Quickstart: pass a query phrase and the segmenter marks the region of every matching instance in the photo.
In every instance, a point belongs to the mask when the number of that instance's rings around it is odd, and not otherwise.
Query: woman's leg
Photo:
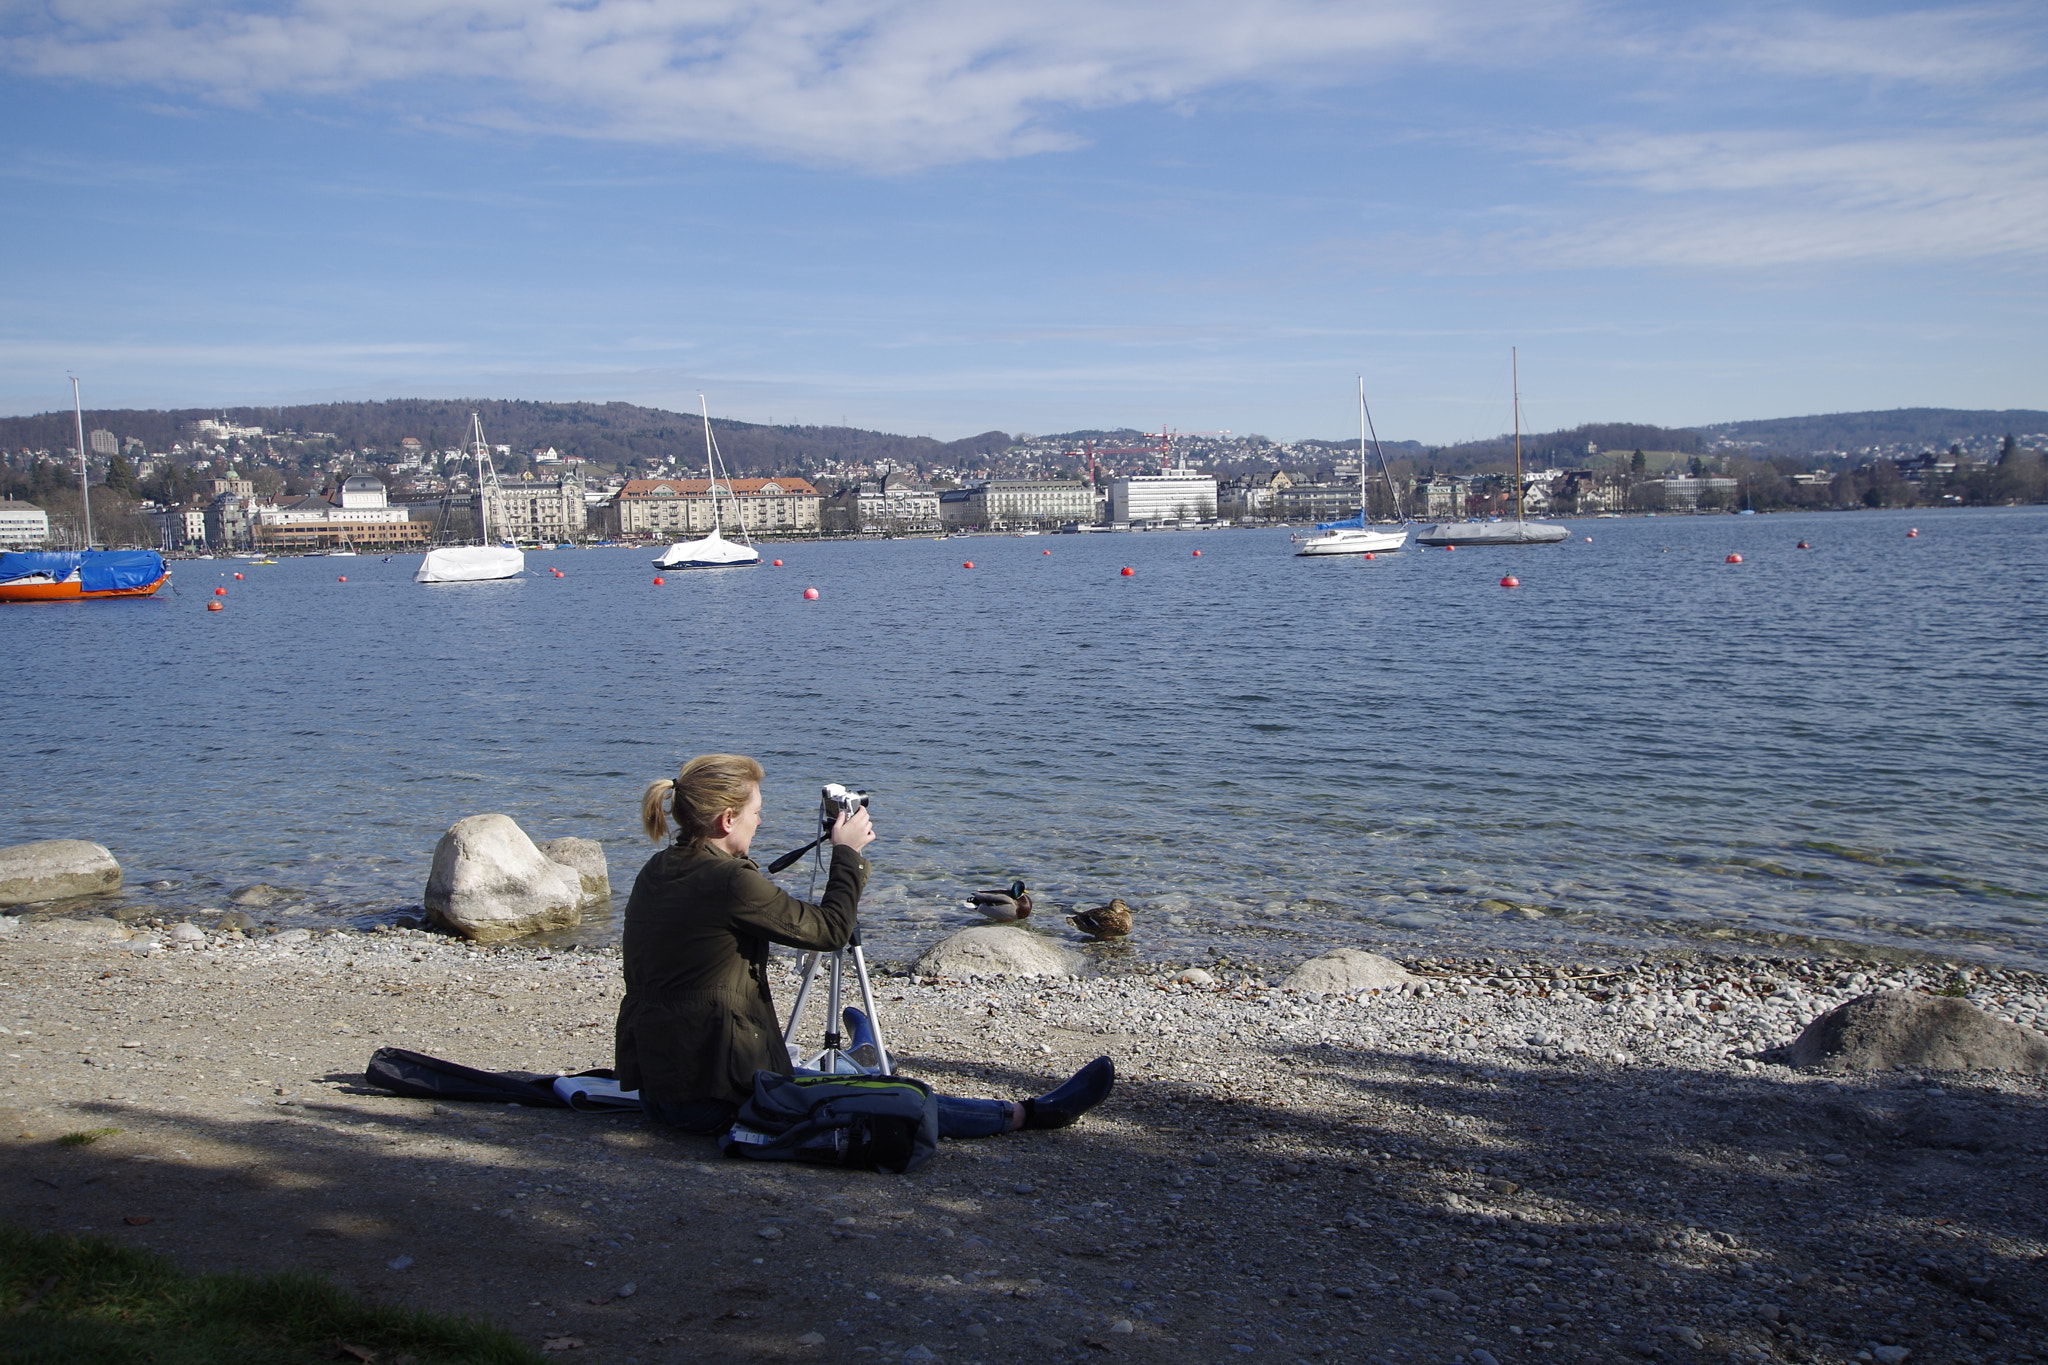
[[[1022,1126],[1021,1106],[1010,1101],[937,1095],[939,1137],[959,1140],[985,1138],[1013,1131]]]

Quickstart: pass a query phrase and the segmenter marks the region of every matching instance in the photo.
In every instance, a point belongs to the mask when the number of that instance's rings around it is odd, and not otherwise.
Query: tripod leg
[[[844,963],[844,950],[829,955],[829,968],[825,1039],[825,1046],[828,1051],[835,1051],[840,1048],[842,1041],[840,1010],[842,1003]]]
[[[819,969],[821,953],[809,951],[804,959],[802,980],[793,1005],[783,1037],[784,1046],[796,1045],[799,1028],[808,997]]]
[[[886,1044],[880,1019],[875,1006],[871,983],[862,947],[856,943],[851,949],[864,1009],[874,1033],[874,1044],[882,1075],[893,1075],[893,1065]]]

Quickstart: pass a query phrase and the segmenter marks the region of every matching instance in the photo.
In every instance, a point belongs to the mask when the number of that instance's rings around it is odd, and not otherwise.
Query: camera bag
[[[764,1160],[794,1160],[902,1175],[917,1169],[936,1152],[938,1132],[937,1100],[930,1088],[920,1081],[901,1076],[785,1076],[763,1069],[755,1073],[753,1094],[738,1110],[735,1123],[721,1145],[726,1156]]]

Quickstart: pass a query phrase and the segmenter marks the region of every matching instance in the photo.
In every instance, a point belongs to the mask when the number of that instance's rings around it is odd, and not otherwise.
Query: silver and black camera
[[[855,811],[867,807],[869,803],[870,793],[863,790],[854,790],[833,782],[822,789],[820,813],[821,827],[827,834],[841,814],[849,815]]]

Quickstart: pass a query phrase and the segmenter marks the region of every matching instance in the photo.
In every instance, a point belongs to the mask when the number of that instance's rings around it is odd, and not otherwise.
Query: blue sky
[[[1521,347],[1525,423],[1539,430],[1598,419],[1690,424],[1870,407],[2043,407],[2048,217],[2048,23],[2038,6],[1200,2],[941,4],[883,0],[1,0],[0,412],[68,406],[70,369],[94,406],[192,406],[433,395],[636,401],[766,422],[838,422],[936,436],[1122,425],[1341,437],[1354,424],[1353,375],[1364,374],[1383,436],[1448,443],[1507,428],[1509,346]]]

